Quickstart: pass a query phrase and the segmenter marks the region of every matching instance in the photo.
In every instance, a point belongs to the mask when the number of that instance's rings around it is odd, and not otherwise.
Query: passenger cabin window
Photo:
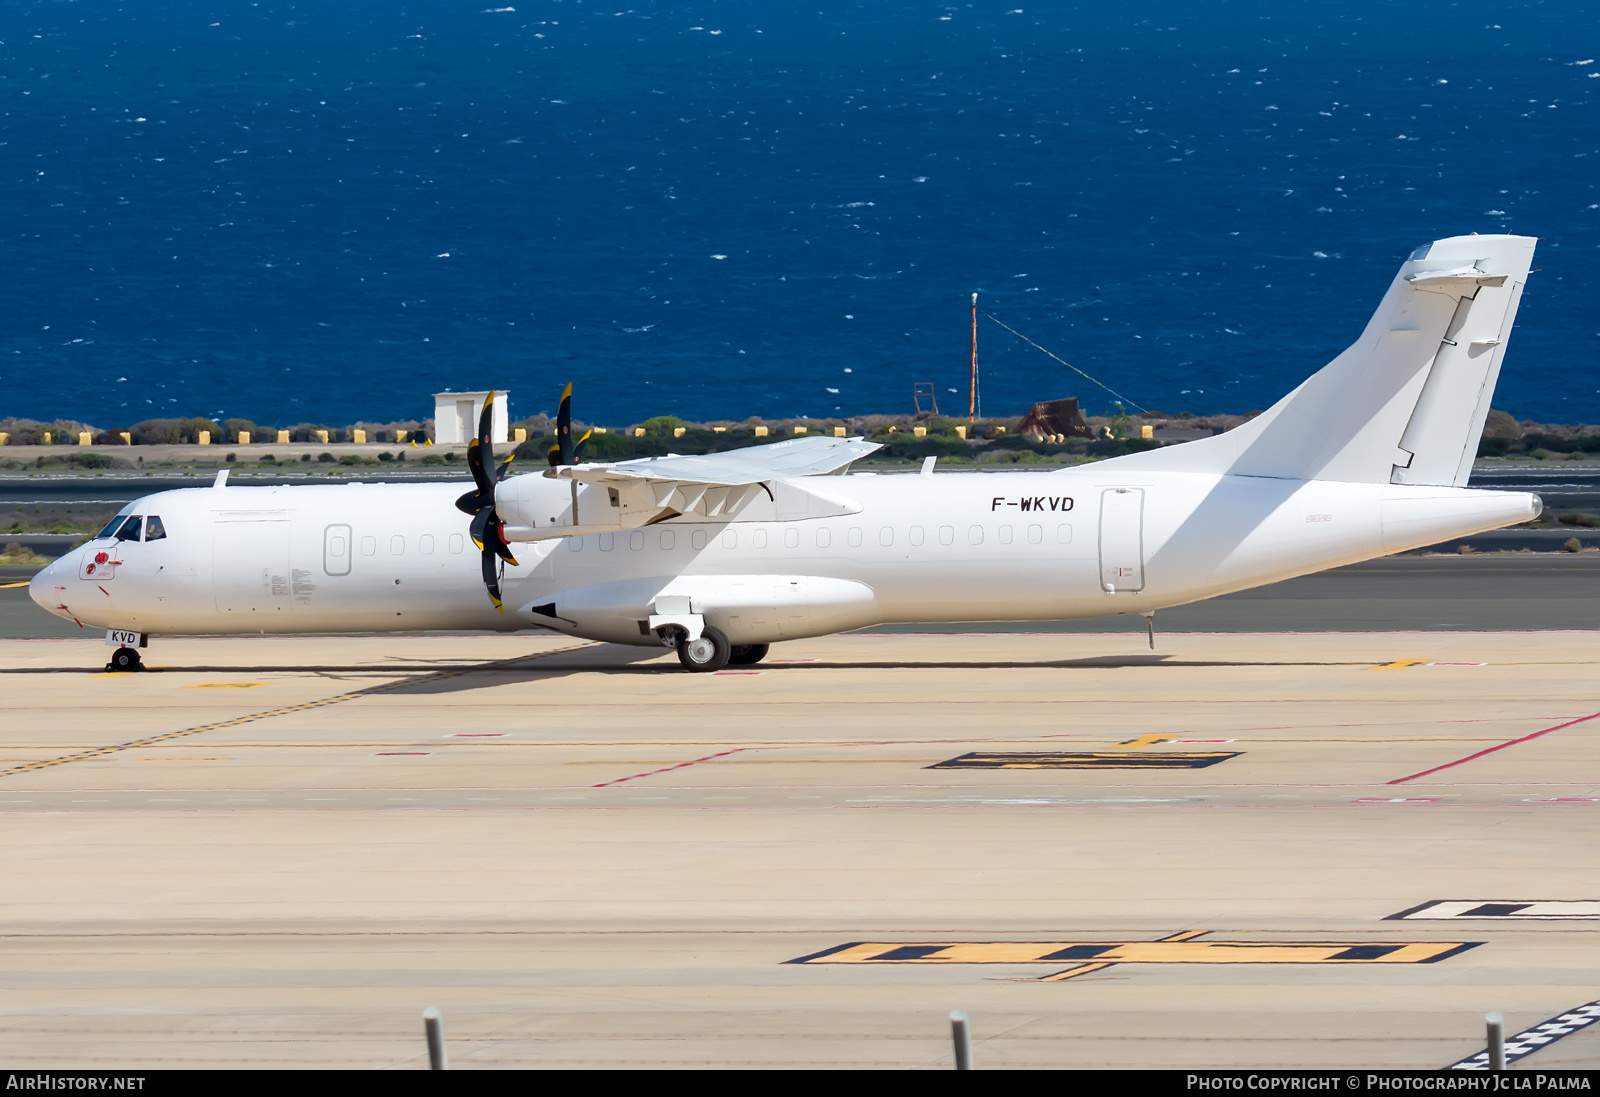
[[[147,542],[165,539],[167,535],[160,516],[151,516],[147,519],[144,538]]]
[[[120,541],[139,541],[143,516],[134,515],[128,517],[123,523],[120,529],[116,532],[115,537]]]

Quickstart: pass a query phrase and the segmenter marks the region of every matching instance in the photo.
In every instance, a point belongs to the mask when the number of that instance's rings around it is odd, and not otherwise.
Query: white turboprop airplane
[[[1057,471],[929,475],[847,474],[850,463],[878,447],[861,439],[803,438],[711,456],[676,456],[609,463],[576,463],[565,396],[552,468],[507,478],[488,456],[487,414],[468,456],[478,486],[458,500],[459,487],[440,483],[243,487],[226,484],[157,493],[130,504],[97,538],[42,570],[30,583],[31,597],[55,615],[107,629],[115,669],[137,669],[149,635],[544,629],[616,644],[675,646],[683,666],[699,672],[760,661],[771,643],[888,622],[1038,620],[1140,614],[1532,519],[1543,509],[1538,495],[1465,488],[1536,242],[1529,237],[1471,235],[1438,240],[1408,257],[1359,340],[1262,415],[1222,435]]]

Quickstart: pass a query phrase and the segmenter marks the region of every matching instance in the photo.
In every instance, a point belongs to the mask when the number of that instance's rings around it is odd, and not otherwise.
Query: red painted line
[[[429,756],[432,752],[422,752],[378,752],[376,756]]]
[[[732,750],[725,751],[654,770],[623,777],[591,786],[595,788],[604,788],[640,778],[686,768],[699,763],[726,756],[746,750],[758,748],[736,748]]]
[[[1574,719],[1479,751],[1462,758],[1388,782],[1391,785],[1401,784],[1466,763],[1496,752],[1584,722],[1600,718],[1600,712]]]

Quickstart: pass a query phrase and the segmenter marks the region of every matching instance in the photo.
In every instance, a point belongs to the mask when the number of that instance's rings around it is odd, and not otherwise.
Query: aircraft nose
[[[57,586],[65,586],[61,576],[74,573],[76,558],[82,549],[69,553],[48,564],[31,579],[28,587],[29,595],[40,607],[57,616],[65,616],[58,608],[63,600]]]

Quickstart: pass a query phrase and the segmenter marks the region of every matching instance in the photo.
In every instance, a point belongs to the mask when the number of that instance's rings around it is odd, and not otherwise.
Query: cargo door
[[[1141,591],[1144,585],[1142,522],[1143,491],[1134,487],[1103,490],[1100,514],[1099,540],[1102,589],[1109,593],[1129,593]]]
[[[290,557],[290,522],[286,520],[231,520],[220,516],[214,526],[214,594],[217,612],[245,616],[262,616],[288,612],[291,606]]]

